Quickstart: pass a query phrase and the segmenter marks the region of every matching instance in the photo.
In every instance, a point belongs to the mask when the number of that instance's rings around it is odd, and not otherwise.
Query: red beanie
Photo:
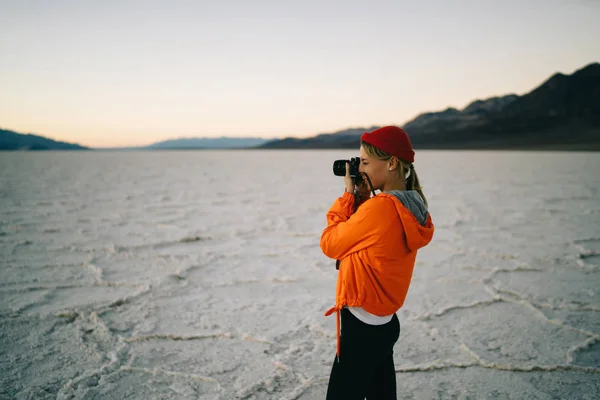
[[[391,155],[395,156],[411,163],[414,163],[414,152],[409,137],[403,129],[395,126],[386,126],[369,132],[365,132],[361,137],[361,141],[365,142]]]

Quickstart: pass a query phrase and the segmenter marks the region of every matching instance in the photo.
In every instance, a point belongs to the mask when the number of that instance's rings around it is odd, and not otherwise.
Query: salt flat
[[[335,159],[357,156],[358,151],[241,151],[0,153],[0,399],[323,399],[335,350],[335,318],[322,315],[334,303],[336,263],[320,253],[319,240],[328,208],[344,187],[342,178],[333,176],[330,166]],[[478,152],[418,151],[415,166],[425,188],[436,230],[432,243],[420,252],[405,306],[398,312],[402,332],[395,351],[399,399],[598,399],[600,393],[600,153]]]

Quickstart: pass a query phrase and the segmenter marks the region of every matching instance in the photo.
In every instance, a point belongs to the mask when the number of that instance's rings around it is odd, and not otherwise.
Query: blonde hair
[[[405,179],[406,189],[409,190],[416,190],[424,202],[427,207],[428,204],[419,181],[418,177],[413,165],[407,161],[400,158],[398,158],[399,162],[399,167],[397,170],[400,177],[406,176],[406,172],[410,170],[410,175]],[[360,142],[367,154],[371,157],[381,160],[389,160],[392,156],[389,154],[366,142]]]

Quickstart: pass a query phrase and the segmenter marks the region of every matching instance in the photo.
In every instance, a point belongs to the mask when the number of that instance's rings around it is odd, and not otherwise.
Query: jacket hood
[[[427,245],[433,237],[434,227],[426,205],[420,195],[416,190],[392,190],[392,191],[382,193],[393,198],[406,236],[407,245],[410,250],[414,251]]]

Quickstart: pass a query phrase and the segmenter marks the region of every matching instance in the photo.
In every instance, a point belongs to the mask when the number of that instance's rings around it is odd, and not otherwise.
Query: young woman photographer
[[[393,356],[393,347],[399,337],[400,326],[396,313],[402,306],[408,291],[418,249],[428,245],[432,238],[434,227],[421,186],[413,165],[415,154],[408,136],[404,130],[395,126],[387,126],[363,134],[361,138],[359,171],[363,179],[353,179],[350,175],[350,164],[346,164],[345,191],[334,203],[327,214],[327,225],[322,234],[320,245],[325,255],[338,261],[339,269],[337,281],[335,306],[324,315],[337,314],[338,345],[330,376],[327,394],[327,400],[378,399],[396,399],[396,377]],[[375,190],[381,191],[375,196]]]

